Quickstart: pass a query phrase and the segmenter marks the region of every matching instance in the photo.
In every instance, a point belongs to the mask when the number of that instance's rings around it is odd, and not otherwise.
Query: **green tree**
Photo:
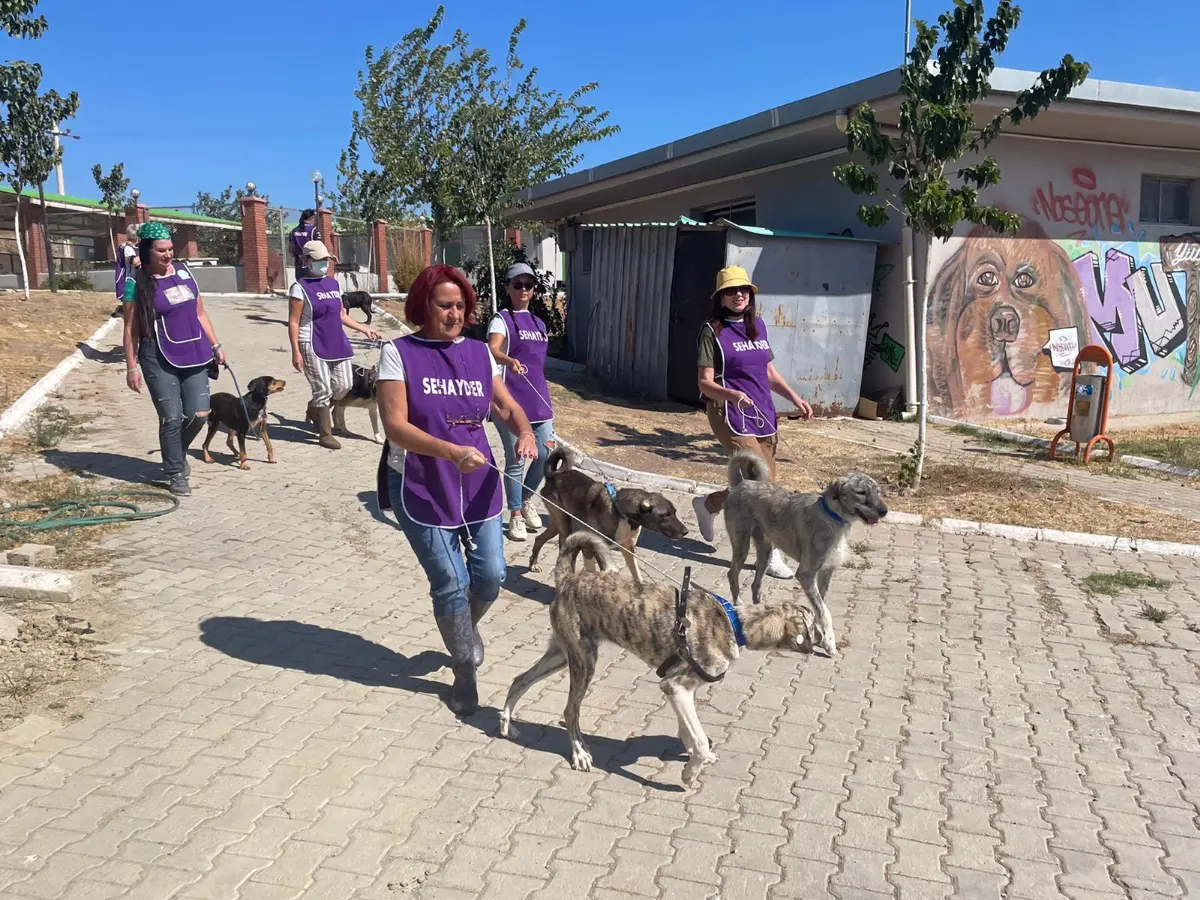
[[[44,16],[33,16],[39,0],[0,0],[0,27],[12,37],[37,39],[43,35],[49,25]]]
[[[128,195],[130,180],[124,173],[123,163],[116,163],[106,175],[101,165],[97,163],[92,168],[93,178],[102,196],[102,202],[108,214],[110,220],[109,234],[114,260],[116,256],[116,248],[112,233],[111,220],[128,205],[130,199]]]
[[[247,190],[229,185],[217,194],[199,191],[193,209],[195,214],[239,222],[241,214],[238,201],[247,195]],[[240,260],[239,232],[222,229],[205,229],[201,227],[198,241],[200,252],[206,256],[216,257],[221,265],[237,265]],[[256,195],[269,204],[269,195],[256,191]]]
[[[1089,66],[1066,54],[1058,66],[1041,72],[1033,85],[1017,94],[1013,103],[983,123],[977,123],[973,105],[990,94],[990,78],[1022,11],[1009,0],[1000,0],[993,16],[985,19],[983,0],[955,0],[954,9],[938,17],[940,29],[915,20],[915,42],[901,71],[899,126],[898,135],[878,122],[874,111],[867,103],[857,107],[846,128],[848,147],[864,155],[868,163],[851,162],[834,168],[834,177],[854,193],[874,198],[858,208],[858,218],[869,227],[885,225],[894,211],[928,250],[933,238],[948,241],[961,221],[983,226],[1002,234],[1015,234],[1020,222],[1017,214],[980,202],[980,192],[999,183],[1001,174],[995,157],[983,154],[1007,125],[1016,126],[1063,99],[1087,78]],[[927,412],[927,377],[925,337],[928,313],[928,291],[922,290],[919,317],[919,427],[910,486],[919,488],[925,456]],[[970,156],[954,173],[953,183],[947,169]],[[880,169],[896,184],[882,185]]]
[[[41,186],[61,158],[62,150],[54,146],[53,132],[61,122],[73,117],[79,108],[78,96],[74,91],[65,97],[52,90],[43,93],[40,89],[42,72],[40,65],[18,62],[7,64],[2,100],[3,114],[0,118],[0,163],[4,168],[4,177],[17,195],[14,229],[24,278],[26,300],[30,290],[29,277],[21,240],[19,197],[26,187],[33,185]]]
[[[602,124],[609,115],[579,101],[597,85],[586,84],[567,97],[536,87],[536,68],[515,82],[521,64],[516,51],[524,19],[511,32],[505,78],[499,80],[487,50],[471,47],[468,34],[457,29],[447,44],[434,42],[445,15],[440,5],[426,26],[412,30],[401,41],[377,54],[372,46],[365,49],[366,69],[359,73],[355,95],[362,107],[352,114],[352,133],[369,147],[373,159],[385,175],[385,185],[399,205],[429,210],[438,245],[453,228],[496,216],[500,205],[495,196],[505,197],[570,169],[579,159],[578,147],[617,130]],[[499,151],[498,157],[481,159],[484,150]]]

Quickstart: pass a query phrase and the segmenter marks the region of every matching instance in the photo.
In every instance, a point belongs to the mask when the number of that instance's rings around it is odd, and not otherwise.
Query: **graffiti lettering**
[[[1030,199],[1034,215],[1052,222],[1079,226],[1080,230],[1070,233],[1067,237],[1082,238],[1087,236],[1089,229],[1098,228],[1107,231],[1123,228],[1130,206],[1129,201],[1120,194],[1097,190],[1097,180],[1093,171],[1085,167],[1079,167],[1072,170],[1071,177],[1075,190],[1068,189],[1066,193],[1058,193],[1052,180],[1047,183],[1045,189],[1038,188]]]
[[[1103,278],[1099,258],[1095,252],[1089,251],[1074,261],[1084,299],[1096,331],[1122,369],[1131,373],[1142,369],[1149,360],[1148,349],[1163,359],[1187,340],[1186,309],[1175,282],[1158,262],[1135,269],[1134,260],[1130,255],[1114,248],[1106,251]]]
[[[1200,354],[1200,233],[1165,236],[1160,245],[1164,271],[1185,273],[1186,280],[1187,336],[1183,372],[1183,381],[1194,388],[1200,380],[1200,364],[1197,359]]]

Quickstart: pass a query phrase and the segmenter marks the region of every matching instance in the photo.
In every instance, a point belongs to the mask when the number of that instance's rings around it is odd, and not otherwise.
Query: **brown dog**
[[[635,556],[636,546],[643,526],[673,539],[685,537],[689,530],[678,518],[675,506],[660,493],[631,488],[611,488],[574,468],[571,452],[557,447],[548,457],[545,468],[546,481],[542,492],[551,521],[550,526],[537,537],[532,548],[530,571],[541,572],[537,561],[542,548],[553,536],[558,536],[560,553],[568,536],[574,531],[598,532],[619,546],[635,583],[641,586],[642,580]]]
[[[1035,404],[1065,405],[1070,378],[1061,377],[1043,350],[1052,329],[1076,326],[1081,344],[1086,343],[1089,322],[1080,298],[1078,278],[1067,254],[1034,223],[1027,222],[1015,238],[1001,238],[981,227],[974,228],[962,241],[960,249],[943,264],[932,284],[927,321],[930,369],[935,395],[955,414],[1017,415]]]
[[[257,430],[267,451],[269,464],[274,464],[276,460],[267,432],[266,402],[270,395],[284,390],[287,382],[268,376],[258,376],[247,384],[248,391],[240,398],[227,392],[219,392],[210,396],[210,413],[208,419],[208,432],[203,443],[203,458],[205,463],[214,463],[209,451],[209,446],[218,429],[227,432],[227,445],[231,453],[239,456],[239,468],[248,469],[245,441],[247,433],[252,430]],[[232,439],[236,433],[239,449],[235,450]]]

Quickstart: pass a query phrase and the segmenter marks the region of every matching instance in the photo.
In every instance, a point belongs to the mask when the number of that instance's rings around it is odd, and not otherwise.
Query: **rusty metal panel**
[[[601,380],[618,392],[656,399],[665,399],[667,395],[667,358],[671,286],[674,264],[676,229],[673,225],[648,224],[598,228],[594,230],[590,287],[590,315],[587,360],[588,369]]]
[[[767,235],[731,227],[727,233],[726,264],[744,266],[757,288],[758,311],[767,326],[777,371],[821,414],[850,414],[859,400],[877,245],[871,242]],[[782,416],[792,411],[790,403],[775,395],[775,406]]]

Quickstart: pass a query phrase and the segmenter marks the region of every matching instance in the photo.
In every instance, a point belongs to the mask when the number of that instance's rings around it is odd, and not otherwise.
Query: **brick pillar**
[[[185,260],[199,257],[198,238],[198,226],[189,224],[178,225],[173,237],[175,256]]]
[[[385,220],[379,220],[371,223],[371,234],[373,270],[378,280],[378,291],[385,294],[388,290],[388,275],[387,224]]]
[[[267,268],[269,249],[266,225],[266,202],[258,196],[246,196],[239,200],[242,227],[241,236],[241,261],[243,270],[244,290],[249,293],[264,294],[269,292],[269,285],[267,277]]]
[[[322,241],[331,254],[336,257],[340,256],[340,250],[338,237],[333,230],[333,211],[325,207],[316,211],[317,229],[322,236]]]
[[[20,198],[20,214],[22,231],[21,238],[29,280],[29,288],[37,291],[48,277],[48,264],[46,256],[44,229],[44,215],[42,207],[33,205],[27,198]]]
[[[124,225],[133,224],[142,224],[148,221],[148,206],[141,204],[127,206],[125,213],[125,220]]]
[[[432,265],[432,231],[429,229],[422,229],[421,236],[422,256],[426,267]]]
[[[518,248],[522,248],[522,240],[520,230],[516,228],[505,228],[505,239],[514,245]]]

